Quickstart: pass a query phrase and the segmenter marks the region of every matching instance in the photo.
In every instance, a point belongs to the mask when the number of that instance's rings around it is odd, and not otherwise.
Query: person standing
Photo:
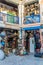
[[[26,40],[26,44],[25,48],[28,53],[29,51],[29,33],[27,31]]]
[[[36,49],[39,38],[40,40],[40,35],[39,31],[35,31],[34,33],[35,45],[35,51],[36,53]]]
[[[36,52],[39,53],[40,53],[41,48],[41,44],[40,39],[39,39],[36,44]]]

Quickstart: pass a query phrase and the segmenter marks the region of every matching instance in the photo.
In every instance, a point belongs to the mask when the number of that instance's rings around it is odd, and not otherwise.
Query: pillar
[[[21,28],[22,22],[22,1],[20,1],[18,7],[19,19],[19,27],[20,25],[19,34],[19,39],[22,39],[22,32]]]

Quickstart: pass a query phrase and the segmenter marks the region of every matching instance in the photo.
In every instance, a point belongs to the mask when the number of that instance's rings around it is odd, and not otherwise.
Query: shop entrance
[[[36,43],[38,43],[40,39],[40,34],[39,30],[34,30],[28,31],[30,30],[25,30],[25,36],[26,34],[25,39],[25,48],[27,52],[35,53],[34,52],[36,51],[37,47],[36,48]]]
[[[18,30],[10,29],[4,28],[0,28],[0,47],[5,53],[7,55],[12,52],[13,52],[13,50],[18,48]]]

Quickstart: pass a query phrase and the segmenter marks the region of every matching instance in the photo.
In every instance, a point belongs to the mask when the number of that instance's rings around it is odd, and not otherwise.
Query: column
[[[24,4],[22,4],[22,24],[23,26],[24,16]]]
[[[25,32],[26,31],[22,30],[22,46],[25,47],[25,41],[24,43],[25,39]],[[24,18],[24,4],[22,4],[22,24],[23,25]],[[22,28],[24,27],[22,26]]]
[[[23,38],[22,37],[21,29],[22,21],[22,1],[20,1],[18,7],[19,19],[19,27],[20,25],[19,34],[19,39]]]
[[[25,31],[22,31],[22,46],[25,47]]]

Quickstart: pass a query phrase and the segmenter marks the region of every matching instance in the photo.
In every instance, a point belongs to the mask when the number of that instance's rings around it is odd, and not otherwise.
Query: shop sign
[[[27,16],[26,15],[25,20],[24,24],[35,23],[39,23],[40,21],[40,14],[36,15]]]
[[[18,16],[14,16],[14,24],[19,24],[19,17]]]
[[[7,15],[7,22],[10,23],[19,24],[19,17],[17,16]]]
[[[7,15],[7,22],[10,23],[14,23],[14,17],[10,15]]]

